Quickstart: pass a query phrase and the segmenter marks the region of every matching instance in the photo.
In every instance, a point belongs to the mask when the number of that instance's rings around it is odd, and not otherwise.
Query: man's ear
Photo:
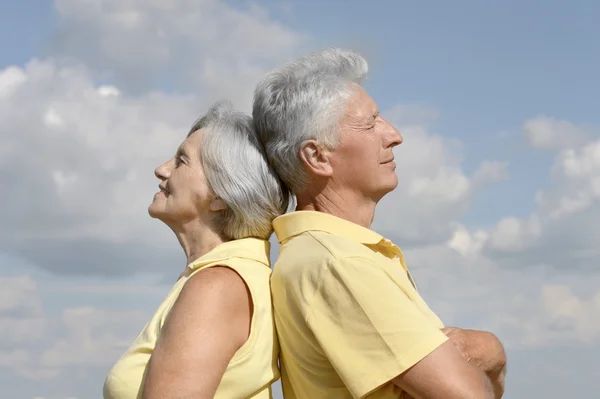
[[[221,199],[217,197],[216,197],[211,200],[209,207],[210,211],[217,212],[222,211],[228,208],[226,203]]]
[[[299,156],[304,165],[312,174],[324,177],[330,177],[333,173],[333,169],[330,162],[331,151],[327,149],[316,141],[314,140],[306,140],[301,145],[299,152]]]

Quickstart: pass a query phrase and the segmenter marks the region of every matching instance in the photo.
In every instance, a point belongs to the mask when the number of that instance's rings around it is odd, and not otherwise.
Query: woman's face
[[[201,161],[201,145],[203,130],[200,129],[189,136],[179,147],[174,157],[156,168],[155,173],[156,177],[161,180],[159,185],[160,191],[156,193],[149,208],[149,215],[164,222],[172,228],[176,228],[194,220],[202,219],[209,214],[212,194],[205,176]]]

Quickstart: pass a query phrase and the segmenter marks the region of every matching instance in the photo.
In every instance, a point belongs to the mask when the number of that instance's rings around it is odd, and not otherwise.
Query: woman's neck
[[[213,229],[203,224],[196,222],[192,222],[173,230],[179,242],[183,249],[186,256],[186,266],[207,253],[223,242],[228,241]]]

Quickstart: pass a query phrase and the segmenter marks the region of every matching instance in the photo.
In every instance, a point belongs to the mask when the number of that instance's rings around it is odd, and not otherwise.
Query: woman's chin
[[[154,202],[149,205],[148,210],[148,214],[153,218],[161,220],[166,216],[164,211]]]

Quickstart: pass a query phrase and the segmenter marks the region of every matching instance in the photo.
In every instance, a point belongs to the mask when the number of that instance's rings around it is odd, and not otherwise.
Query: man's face
[[[394,155],[392,151],[393,147],[402,143],[402,136],[392,125],[380,116],[377,105],[362,87],[355,85],[355,89],[347,104],[345,111],[339,123],[339,143],[333,152],[331,158],[331,163],[333,170],[332,178],[336,184],[359,193],[366,198],[377,201],[397,186],[398,180],[395,171]]]

